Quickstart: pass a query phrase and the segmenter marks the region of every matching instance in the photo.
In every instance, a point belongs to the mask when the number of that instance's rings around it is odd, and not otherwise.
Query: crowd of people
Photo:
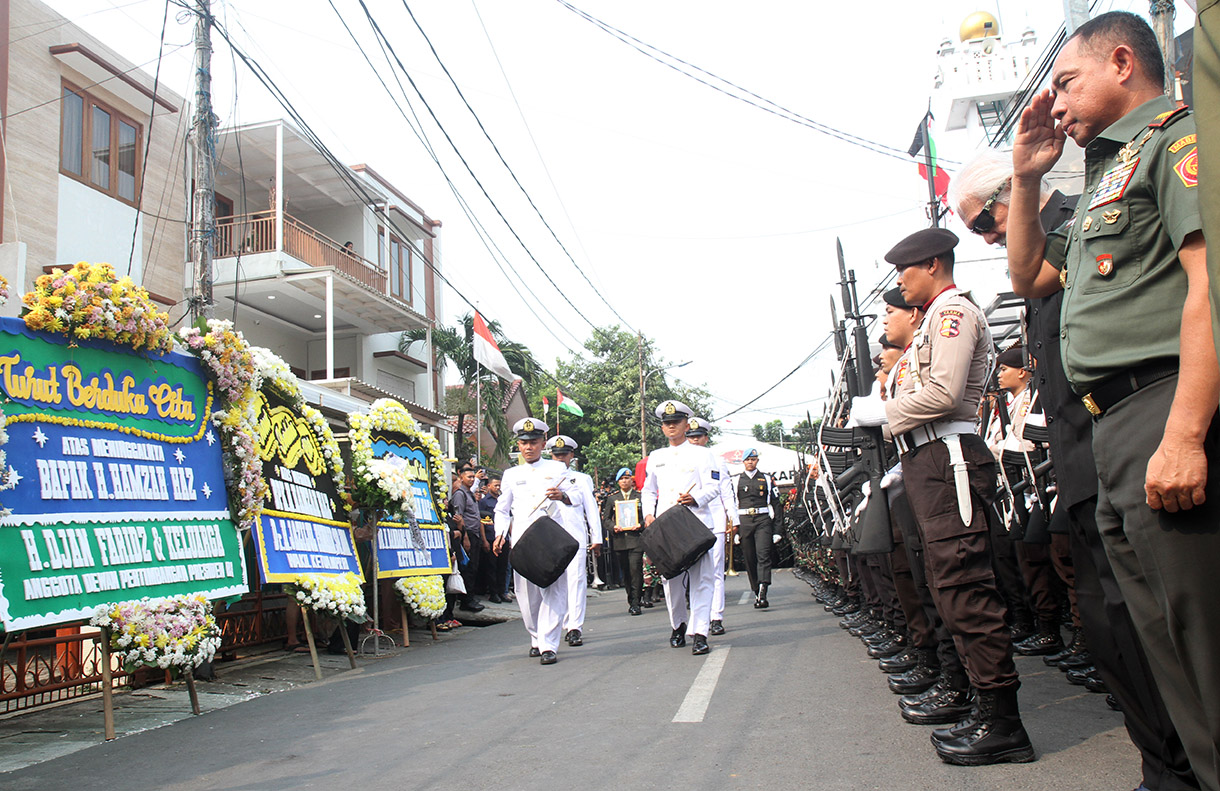
[[[946,762],[969,765],[1035,760],[1035,751],[1021,718],[1014,653],[1040,657],[1120,711],[1141,759],[1142,789],[1219,789],[1220,780],[1220,598],[1212,576],[1220,559],[1218,375],[1198,183],[1199,154],[1193,112],[1165,97],[1162,57],[1151,27],[1137,15],[1115,12],[1098,16],[1074,31],[1055,61],[1050,89],[1036,96],[1021,116],[1011,153],[988,152],[967,164],[951,185],[950,200],[965,227],[1005,249],[1013,290],[1025,300],[1024,344],[997,350],[982,310],[954,281],[956,234],[945,228],[924,229],[901,240],[885,257],[896,268],[898,287],[887,293],[878,388],[851,401],[849,427],[882,427],[897,461],[881,483],[891,522],[894,552],[876,555],[853,554],[850,545],[815,553],[815,593],[880,663],[907,722],[937,725],[931,745]],[[1070,138],[1084,150],[1084,177],[1078,195],[1061,194],[1045,181]],[[835,521],[812,486],[815,521]]]

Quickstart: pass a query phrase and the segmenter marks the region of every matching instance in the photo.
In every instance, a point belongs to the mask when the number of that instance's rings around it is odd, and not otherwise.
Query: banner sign
[[[175,353],[152,357],[108,342],[82,341],[70,344],[66,337],[29,331],[21,319],[0,318],[0,390],[8,441],[3,447],[13,488],[0,493],[7,514],[0,518],[0,622],[6,630],[22,630],[90,617],[97,606],[123,600],[193,593],[216,598],[244,593],[248,588],[239,539],[229,513],[219,436],[210,423],[213,401],[211,382],[196,358]]]
[[[355,548],[345,507],[324,455],[316,426],[272,392],[260,392],[257,397],[258,452],[263,464],[263,475],[268,485],[270,502],[265,505],[254,533],[262,574],[266,582],[292,582],[299,574],[354,574],[363,579],[363,573]]]
[[[412,504],[419,528],[418,542],[408,525],[393,521],[378,522],[378,578],[386,578],[447,573],[451,570],[449,558],[449,530],[440,522],[439,509],[429,478],[429,454],[424,444],[415,437],[406,434],[372,429],[370,434],[372,455],[376,460],[391,455],[404,461],[414,495]]]

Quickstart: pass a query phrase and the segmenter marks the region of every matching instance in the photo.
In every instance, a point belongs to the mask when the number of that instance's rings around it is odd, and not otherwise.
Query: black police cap
[[[899,309],[912,309],[922,307],[921,305],[913,305],[908,303],[903,296],[900,288],[896,287],[884,292],[883,297],[884,303]]]
[[[954,249],[960,238],[948,229],[934,227],[921,230],[908,236],[893,247],[885,256],[886,261],[895,265],[917,264],[945,254]]]
[[[997,365],[1004,365],[1013,368],[1021,368],[1025,365],[1021,347],[1014,346],[999,353],[997,357]]]

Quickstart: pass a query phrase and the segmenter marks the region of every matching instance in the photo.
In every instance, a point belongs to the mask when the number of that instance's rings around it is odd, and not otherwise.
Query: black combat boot
[[[1014,643],[1024,640],[1031,636],[1035,633],[1035,626],[1032,617],[1027,614],[1018,615],[1010,627],[1011,638]]]
[[[1015,652],[1025,656],[1038,656],[1059,653],[1064,647],[1057,622],[1051,621],[1039,621],[1039,627],[1037,632],[1028,638],[1013,644],[1013,648]]]
[[[943,685],[938,693],[931,695],[918,705],[902,708],[901,713],[904,720],[919,725],[958,723],[970,715],[974,706],[974,698],[968,684],[964,680],[946,681],[939,682]]]
[[[893,693],[903,695],[914,695],[928,690],[936,683],[940,676],[940,666],[934,650],[928,649],[921,649],[918,653],[916,666],[898,674],[892,675],[888,678],[888,685]]]
[[[767,599],[767,591],[769,584],[764,582],[759,584],[757,595],[756,597],[755,608],[764,609],[769,608],[769,603]]]
[[[947,763],[969,766],[986,765],[1005,762],[1029,762],[1035,760],[1034,750],[1021,721],[1017,701],[1017,684],[1002,689],[979,691],[973,726],[959,736],[935,743],[938,755]]]
[[[891,656],[879,659],[878,668],[886,674],[900,674],[909,671],[919,663],[919,651],[907,645],[898,653]]]
[[[1087,650],[1083,630],[1079,629],[1074,631],[1073,636],[1069,642],[1062,651],[1045,656],[1043,656],[1043,662],[1049,666],[1057,666],[1057,663],[1065,659],[1070,655]]]
[[[906,636],[902,634],[895,634],[892,639],[887,642],[869,648],[868,653],[870,657],[879,659],[894,656],[905,650],[908,644],[908,640]]]

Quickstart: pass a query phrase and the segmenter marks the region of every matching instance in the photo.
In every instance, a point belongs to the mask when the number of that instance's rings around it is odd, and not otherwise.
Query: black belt
[[[1178,374],[1180,366],[1179,359],[1159,360],[1121,373],[1106,379],[1081,399],[1093,418],[1101,417],[1108,410],[1139,390],[1168,377]]]

